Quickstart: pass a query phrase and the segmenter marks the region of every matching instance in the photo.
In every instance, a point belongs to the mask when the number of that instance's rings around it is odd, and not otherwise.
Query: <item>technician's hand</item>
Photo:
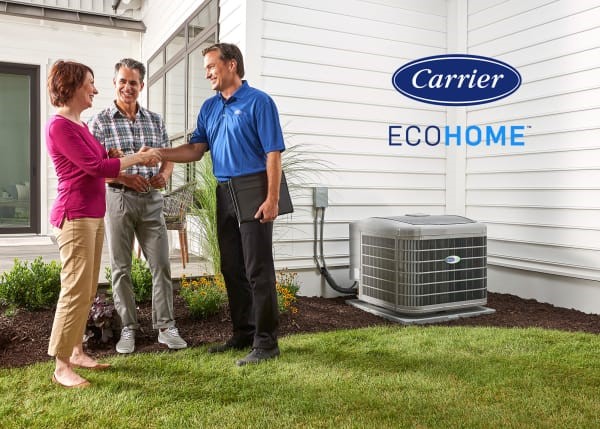
[[[143,145],[137,153],[142,155],[144,160],[139,164],[152,167],[155,166],[161,162],[161,156],[158,149],[152,148]]]
[[[253,218],[260,220],[260,223],[265,223],[274,221],[278,215],[278,202],[267,199],[261,205]]]
[[[166,187],[168,179],[164,173],[158,173],[158,174],[152,177],[151,177],[149,182],[150,186],[156,189],[162,189]]]

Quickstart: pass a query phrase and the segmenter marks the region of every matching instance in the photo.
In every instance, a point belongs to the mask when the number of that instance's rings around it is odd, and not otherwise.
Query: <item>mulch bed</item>
[[[531,300],[522,299],[512,295],[489,293],[487,306],[497,311],[493,314],[455,320],[441,324],[447,326],[539,327],[543,328],[600,334],[600,315],[591,315],[579,311],[561,308]],[[22,310],[10,317],[4,315],[4,309],[0,307],[0,367],[17,367],[50,360],[47,349],[54,314],[53,310],[31,312]],[[345,303],[346,298],[329,299],[312,297],[300,297],[297,303],[298,313],[281,315],[280,326],[280,336],[306,332],[317,332],[391,324],[391,322],[356,308]],[[176,293],[174,301],[178,327],[182,336],[192,347],[226,340],[231,335],[231,323],[226,311],[202,320],[192,320],[180,296]],[[138,315],[142,328],[136,337],[136,352],[165,351],[166,347],[155,342],[157,334],[151,327],[151,310],[149,302],[139,305]],[[92,356],[99,357],[115,354],[114,345],[119,332],[115,332],[115,339],[105,343],[100,342],[97,335],[88,341],[87,350]]]

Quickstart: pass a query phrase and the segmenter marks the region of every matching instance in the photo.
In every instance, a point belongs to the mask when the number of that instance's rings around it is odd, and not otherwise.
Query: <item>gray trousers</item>
[[[106,194],[107,209],[105,220],[106,232],[112,272],[112,281],[114,304],[122,322],[122,327],[139,330],[135,299],[131,276],[133,241],[135,235],[147,260],[152,276],[153,287],[152,294],[152,321],[154,329],[167,328],[175,325],[173,309],[173,290],[169,259],[168,236],[162,211],[163,207],[163,198],[159,191],[154,190],[147,193],[138,193],[133,191],[116,189],[108,187]]]

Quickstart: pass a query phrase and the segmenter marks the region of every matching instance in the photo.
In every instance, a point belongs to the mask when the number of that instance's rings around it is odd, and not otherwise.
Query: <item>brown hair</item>
[[[243,56],[240,50],[236,45],[227,43],[218,43],[210,46],[206,48],[201,52],[204,57],[208,52],[215,51],[220,51],[220,59],[223,61],[235,60],[237,65],[236,70],[237,75],[241,78],[243,78],[245,73],[244,68]]]
[[[51,104],[57,107],[64,106],[73,97],[76,90],[84,84],[86,73],[90,72],[93,77],[94,74],[91,68],[79,62],[58,60],[52,66],[49,74],[47,83]]]

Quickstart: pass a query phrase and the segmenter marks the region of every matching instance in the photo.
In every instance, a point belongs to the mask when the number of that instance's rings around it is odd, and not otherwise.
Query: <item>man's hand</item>
[[[137,191],[143,193],[149,190],[151,185],[149,180],[140,175],[135,174],[131,175],[120,175],[117,180],[124,185]]]
[[[277,218],[279,209],[278,206],[278,202],[268,199],[263,202],[254,216],[255,219],[259,219],[260,223],[265,223],[274,221]]]
[[[149,185],[154,188],[157,189],[162,189],[166,187],[168,179],[164,173],[160,172],[154,176],[150,178]]]
[[[281,153],[277,151],[267,153],[266,171],[268,184],[268,189],[267,196],[264,202],[262,203],[254,217],[255,219],[259,219],[261,223],[273,222],[279,214],[279,209],[278,205],[281,176]]]

